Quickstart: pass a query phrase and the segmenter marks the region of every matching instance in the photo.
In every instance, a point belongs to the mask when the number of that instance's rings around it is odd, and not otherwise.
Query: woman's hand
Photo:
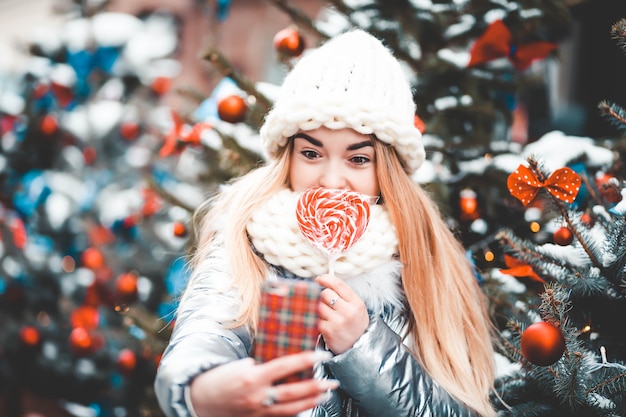
[[[198,376],[192,381],[190,389],[191,402],[198,417],[233,417],[247,416],[251,417],[272,416],[294,416],[300,412],[310,409],[325,399],[327,391],[338,387],[338,382],[333,380],[318,380],[312,379],[275,385],[273,383],[295,373],[310,369],[320,360],[328,359],[323,351],[309,351],[278,358],[263,364],[256,364],[252,357],[224,364]]]
[[[365,305],[361,298],[353,291],[351,287],[342,280],[332,275],[327,274],[317,277],[316,282],[325,288],[321,294],[319,310],[320,317],[319,328],[320,332],[323,336],[327,346],[334,354],[340,354],[351,348],[368,327],[369,323],[369,316]]]

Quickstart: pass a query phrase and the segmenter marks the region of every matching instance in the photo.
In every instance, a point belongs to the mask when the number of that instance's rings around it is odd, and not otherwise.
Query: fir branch
[[[507,252],[514,254],[519,258],[537,268],[537,273],[544,279],[548,279],[557,280],[557,276],[563,275],[564,273],[556,274],[553,268],[564,269],[570,274],[575,274],[575,270],[558,262],[553,258],[548,256],[538,251],[536,247],[533,243],[524,241],[519,238],[509,229],[503,229],[496,234],[496,239],[500,240],[501,245],[505,247]],[[549,267],[552,265],[554,268]]]
[[[414,72],[419,73],[421,72],[418,64],[415,60],[400,44],[400,42],[405,40],[404,37],[408,36],[409,31],[399,31],[403,35],[392,39],[388,36],[380,29],[374,26],[368,26],[370,27],[363,28],[376,37],[383,40],[389,47],[393,51],[395,56],[400,60],[405,62]],[[353,14],[356,10],[346,5],[346,1],[336,0],[329,0],[328,2],[334,6],[338,11],[347,17],[351,25],[357,27],[361,27],[353,18]],[[406,10],[403,14],[406,15]]]
[[[613,24],[611,28],[610,35],[611,33],[611,38],[617,41],[617,45],[622,51],[622,52],[626,53],[626,19],[623,18]]]
[[[588,175],[586,175],[586,173],[579,174],[579,175],[583,184],[584,184],[591,197],[592,201],[596,204],[600,206],[604,206],[604,203],[598,195],[595,188],[589,179]]]
[[[209,61],[219,70],[221,74],[232,79],[237,85],[241,89],[251,96],[255,97],[257,101],[263,108],[261,113],[265,113],[272,107],[272,101],[259,91],[255,87],[253,82],[251,81],[240,72],[236,70],[226,57],[219,51],[210,47],[204,54],[202,58]]]
[[[620,217],[612,224],[607,233],[606,241],[607,245],[605,249],[606,256],[606,260],[611,262],[609,267],[610,275],[606,277],[609,280],[620,289],[623,294],[625,292],[626,276],[625,272],[626,264],[626,218]]]
[[[586,390],[587,400],[589,404],[598,408],[605,408],[606,406],[601,403],[598,398],[608,399],[617,407],[625,408],[623,393],[626,391],[626,373],[623,365],[619,364],[608,363],[602,365],[600,375],[594,375],[599,382],[592,386]],[[621,400],[621,406],[619,405]]]
[[[613,126],[622,132],[626,132],[626,111],[620,106],[614,103],[607,100],[603,100],[598,104],[598,108],[600,111],[600,115],[605,119]]]
[[[574,235],[580,243],[582,247],[587,254],[590,260],[594,266],[604,273],[606,272],[602,265],[598,260],[588,244],[581,234],[577,226],[574,224],[567,211],[561,202],[554,197],[552,197],[555,202],[558,206],[560,212],[567,224],[570,229]]]
[[[606,272],[601,264],[596,257],[576,226],[572,221],[562,201],[557,198],[550,193],[548,193],[550,197],[570,229],[581,245],[587,254],[594,266],[605,273]],[[544,174],[537,161],[532,158],[528,158],[529,167],[535,174],[537,178],[542,184],[549,177]]]
[[[564,323],[567,311],[569,308],[568,296],[561,286],[551,283],[545,285],[545,290],[540,295],[542,302],[539,308],[542,318],[545,321],[551,322],[558,327],[561,327]]]
[[[157,183],[152,177],[148,176],[145,179],[148,185],[148,188],[156,192],[162,199],[175,206],[181,207],[185,210],[190,213],[194,212],[196,208],[188,205],[171,193],[166,190]]]
[[[321,40],[325,40],[331,37],[317,28],[313,20],[301,10],[289,4],[289,2],[285,0],[265,0],[271,3],[279,9],[286,13],[296,25],[301,27],[305,27],[316,34]]]
[[[262,159],[262,156],[244,147],[232,136],[227,134],[216,128],[213,129],[218,135],[222,141],[223,144],[226,151],[225,155],[230,157],[233,166],[239,166],[239,172],[235,172],[236,175],[241,175],[258,166]]]
[[[151,349],[154,353],[160,353],[164,351],[171,336],[172,331],[172,327],[152,315],[145,307],[138,304],[134,304],[122,313],[124,316],[122,322],[125,328],[130,329],[132,326],[136,326],[143,331],[146,337],[144,341]]]
[[[522,240],[513,234],[513,232],[507,229],[503,229],[495,236],[499,240],[505,251],[526,262],[545,280],[557,281],[562,284],[566,284],[574,293],[588,296],[593,295],[605,294],[607,290],[607,280],[605,276],[600,274],[600,271],[591,265],[583,268],[577,267],[569,264],[566,260],[558,258],[552,251],[545,251],[542,246],[538,246],[531,242]]]
[[[587,390],[587,395],[593,392],[598,391],[602,388],[609,388],[609,392],[621,392],[624,388],[624,383],[620,384],[618,389],[611,386],[619,385],[615,383],[621,380],[626,380],[626,373],[620,373],[607,380],[603,378],[602,383],[596,385]]]
[[[520,348],[519,347],[519,340],[521,336],[522,331],[522,327],[520,323],[516,321],[511,320],[507,323],[507,327],[511,332],[511,334],[516,342],[516,344],[513,343],[507,338],[502,337],[498,344],[494,347],[503,355],[510,360],[515,362],[519,362],[523,356]]]
[[[512,413],[513,414],[506,414],[512,417],[555,417],[555,411],[552,406],[546,404],[539,401],[529,401],[521,405],[516,406]]]

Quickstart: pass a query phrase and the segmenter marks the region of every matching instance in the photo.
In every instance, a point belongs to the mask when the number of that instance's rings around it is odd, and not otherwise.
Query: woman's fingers
[[[320,350],[308,351],[277,358],[260,365],[263,373],[271,383],[278,381],[299,372],[312,369],[315,364],[324,360],[330,359],[333,356],[328,352]]]
[[[294,415],[294,410],[300,410],[313,407],[326,399],[330,390],[334,390],[339,386],[339,382],[335,380],[318,380],[311,379],[303,381],[278,385],[268,388],[267,397],[271,400],[265,402],[265,406],[271,409],[273,415]]]
[[[340,298],[348,302],[352,301],[359,298],[358,296],[346,282],[340,279],[333,275],[325,274],[317,277],[316,282],[323,287],[331,290]]]

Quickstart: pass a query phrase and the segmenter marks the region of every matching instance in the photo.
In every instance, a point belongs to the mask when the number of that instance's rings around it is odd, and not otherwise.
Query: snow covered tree
[[[21,413],[23,391],[59,398],[59,406],[70,415],[160,415],[151,391],[154,371],[171,328],[178,296],[186,278],[184,255],[194,243],[189,229],[192,211],[226,182],[263,161],[257,133],[279,84],[248,77],[217,44],[198,53],[213,71],[215,87],[208,97],[192,89],[172,92],[171,87],[182,65],[176,58],[180,21],[163,11],[137,16],[74,4],[62,31],[29,44],[32,59],[22,73],[3,75],[0,93],[0,226],[3,244],[0,253],[0,320],[4,330],[0,338],[0,390],[8,416]],[[489,271],[498,259],[501,241],[538,250],[548,239],[553,216],[535,199],[530,210],[511,197],[505,181],[526,152],[555,155],[553,145],[585,151],[568,159],[556,147],[562,166],[569,165],[585,181],[574,205],[561,206],[573,225],[582,229],[582,217],[569,212],[578,204],[596,223],[575,242],[590,239],[589,252],[596,257],[586,268],[600,282],[607,259],[600,251],[601,239],[596,232],[611,225],[613,214],[604,200],[602,214],[580,197],[586,192],[599,200],[612,193],[618,168],[611,152],[620,142],[601,144],[552,132],[546,124],[545,63],[558,58],[558,43],[569,35],[570,12],[566,0],[487,1],[325,0],[318,16],[309,16],[287,0],[268,0],[269,4],[287,14],[294,23],[269,40],[276,53],[265,58],[283,73],[309,48],[350,27],[360,27],[380,37],[401,60],[415,88],[416,123],[423,132],[428,159],[415,178],[432,192],[480,270]],[[552,368],[527,366],[499,381],[503,386],[523,387],[513,398],[497,391],[515,411],[551,383],[551,371],[540,373],[541,386],[526,377]],[[498,318],[518,313],[518,293],[503,291],[498,281],[486,276],[484,283]],[[545,320],[556,323],[548,314],[564,317],[575,300],[563,294],[570,277],[549,291],[557,309],[545,308]],[[229,19],[230,1],[206,2],[214,22]],[[573,318],[559,328],[568,351],[582,350],[574,341]],[[529,323],[539,302],[523,307],[528,316],[504,336],[520,334]],[[531,301],[542,285],[538,280],[524,288],[524,297]],[[597,389],[592,398],[606,397],[619,404],[619,398]],[[593,350],[587,347],[583,362],[593,368]],[[621,291],[615,274],[605,288]],[[502,349],[502,353],[515,363],[521,354]],[[539,273],[529,256],[516,258]],[[549,404],[561,404],[559,397],[539,397]],[[602,287],[593,285],[585,291],[600,295]],[[620,352],[606,344],[609,359]],[[176,93],[176,107],[163,98]],[[550,172],[539,169],[535,174],[549,178]],[[548,227],[533,232],[533,222]],[[568,365],[571,372],[589,370]],[[602,373],[621,368],[604,366]],[[508,276],[493,269],[500,280]],[[519,345],[514,335],[509,347]]]
[[[625,231],[624,170],[620,149],[623,138],[603,142],[601,148],[579,138],[578,142],[570,140],[559,144],[573,147],[557,156],[543,148],[543,157],[531,156],[508,177],[509,192],[523,204],[521,215],[533,214],[538,232],[543,227],[547,232],[538,233],[534,239],[522,238],[512,229],[499,231],[498,238],[508,258],[507,269],[493,272],[497,282],[509,282],[512,276],[534,283],[519,291],[505,293],[509,300],[501,304],[511,306],[502,325],[500,352],[514,364],[497,379],[497,402],[503,415],[522,416],[626,416],[626,340],[619,318],[623,316],[626,306],[626,250],[623,237]],[[605,101],[598,104],[602,114],[622,130],[626,127],[623,109],[617,104]],[[620,19],[612,28],[611,33],[623,50],[626,21]],[[545,166],[548,159],[553,168]]]

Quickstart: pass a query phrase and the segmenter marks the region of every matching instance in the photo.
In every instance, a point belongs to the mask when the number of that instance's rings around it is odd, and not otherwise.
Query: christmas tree
[[[623,238],[625,228],[623,190],[622,140],[618,139],[604,143],[604,148],[590,148],[591,142],[580,143],[576,150],[559,156],[561,166],[547,167],[548,155],[530,155],[508,178],[507,184],[512,197],[520,201],[521,215],[527,217],[532,212],[535,236],[522,239],[515,230],[504,228],[496,236],[504,249],[508,268],[494,272],[495,280],[502,283],[513,277],[532,283],[514,294],[508,291],[509,301],[500,298],[501,306],[513,306],[502,316],[500,352],[514,364],[498,378],[496,388],[498,404],[504,416],[626,416],[626,341],[618,318],[624,314],[626,279],[624,273],[626,254]],[[620,105],[603,100],[598,107],[607,120],[624,130],[624,110]],[[626,20],[620,20],[611,27],[611,35],[624,51]]]
[[[279,84],[248,77],[215,42],[197,53],[210,68],[213,88],[209,95],[192,88],[171,90],[182,63],[176,59],[181,23],[171,14],[160,10],[139,16],[107,10],[107,6],[69,5],[62,33],[29,44],[30,63],[21,73],[3,75],[0,105],[1,184],[0,319],[4,327],[0,341],[0,405],[7,415],[19,415],[25,411],[23,396],[30,393],[53,398],[66,415],[161,415],[152,393],[154,373],[174,320],[177,298],[186,281],[185,256],[194,243],[189,223],[196,207],[230,179],[263,162],[257,133]],[[539,154],[558,139],[587,151],[563,162],[585,180],[574,203],[560,204],[572,224],[566,226],[580,243],[584,232],[595,237],[589,251],[597,257],[587,268],[601,278],[598,229],[610,226],[613,212],[598,214],[582,195],[616,199],[614,185],[619,167],[606,166],[619,142],[598,144],[550,131],[542,125],[546,115],[536,110],[547,104],[533,93],[545,90],[545,61],[558,59],[558,43],[569,35],[571,18],[566,0],[482,1],[320,1],[320,14],[310,17],[292,1],[272,0],[268,3],[288,16],[293,23],[268,40],[276,53],[265,58],[283,73],[309,48],[350,27],[360,27],[380,37],[401,60],[415,88],[416,123],[423,132],[428,159],[415,178],[433,194],[477,266],[498,318],[518,315],[516,293],[502,289],[504,260],[522,262],[543,281],[556,280],[532,263],[532,257],[504,256],[501,241],[520,248],[529,238],[535,250],[547,240],[546,227],[536,234],[528,223],[550,224],[550,212],[534,198],[531,211],[510,196],[506,178],[530,150]],[[502,376],[501,401],[516,410],[554,381],[528,367]],[[531,321],[534,295],[543,294],[538,280],[524,288],[526,318],[512,332],[504,318],[497,322],[504,336],[514,335],[508,346],[519,346],[519,335]],[[233,19],[230,1],[204,4],[212,23]],[[545,316],[561,333],[568,352],[573,350],[574,322],[567,327]],[[564,286],[553,286],[549,292],[560,304],[563,317],[574,300],[564,297]],[[582,218],[566,210],[583,209],[595,223],[582,231]],[[522,359],[518,349],[501,351],[510,365]],[[536,403],[561,404],[560,397],[537,397]],[[609,359],[620,350],[606,342]],[[585,291],[600,294],[602,289],[593,285]],[[615,338],[614,327],[602,333]],[[607,375],[620,368],[605,366]],[[535,175],[550,176],[538,167]],[[588,156],[602,153],[600,162]],[[617,298],[620,283],[612,283]],[[584,352],[586,364],[594,355]]]

